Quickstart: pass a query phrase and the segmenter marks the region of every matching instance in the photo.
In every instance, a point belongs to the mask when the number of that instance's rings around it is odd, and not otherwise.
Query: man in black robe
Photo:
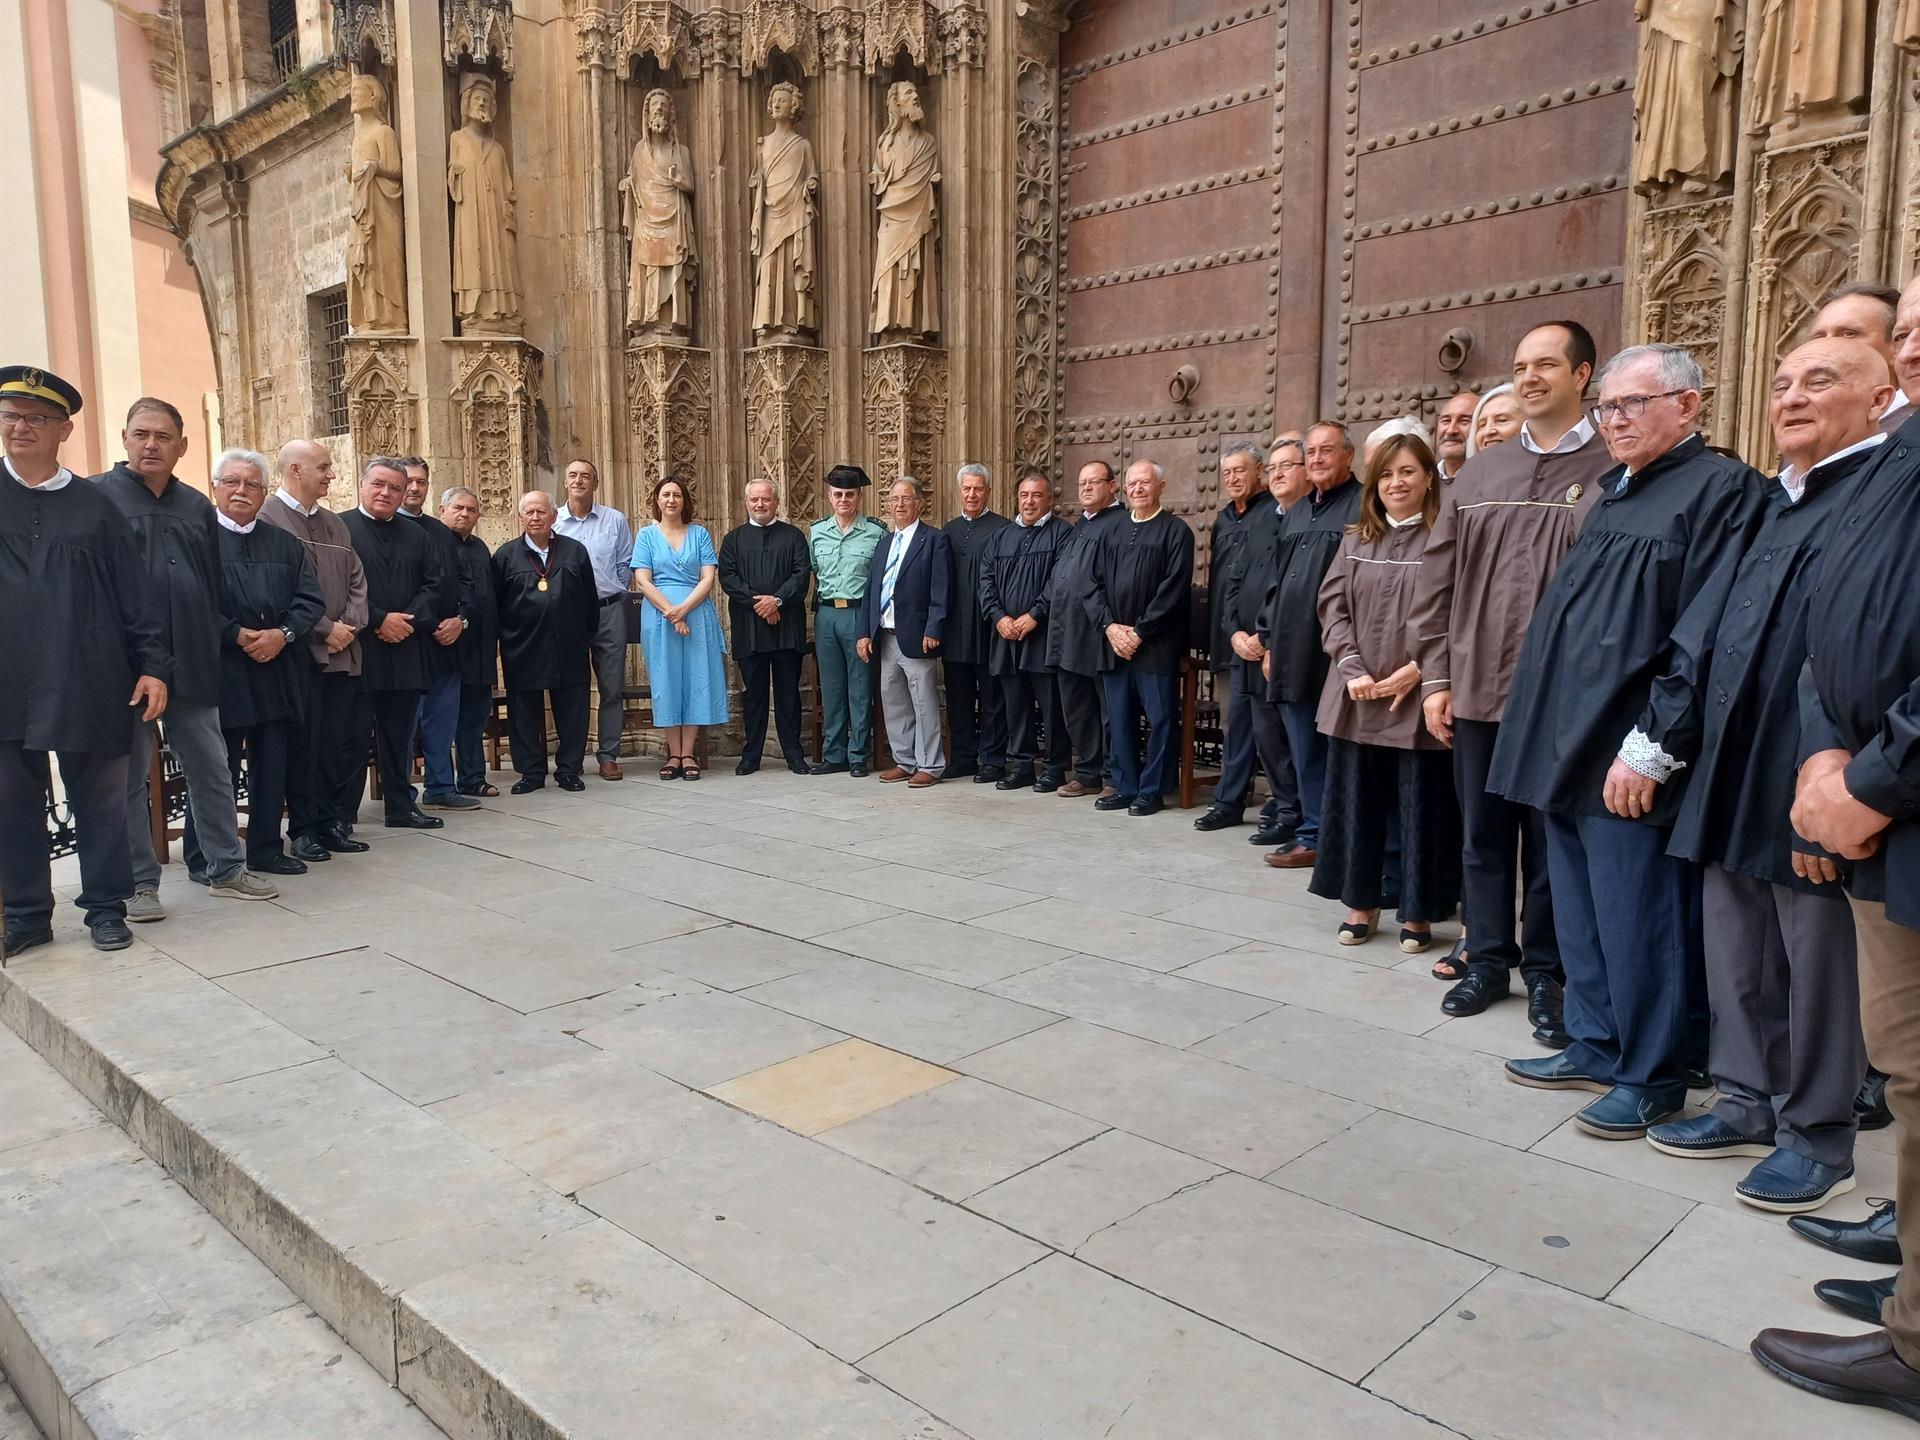
[[[989,509],[990,473],[987,466],[973,461],[958,468],[957,481],[961,513],[944,526],[952,557],[946,638],[941,653],[952,754],[944,779],[972,776],[976,783],[994,783],[1005,776],[1008,721],[1000,691],[988,668],[988,622],[979,605],[979,585],[982,562],[992,538],[1011,522]]]
[[[1050,581],[1066,525],[1051,514],[1052,486],[1046,476],[1034,471],[1019,483],[1017,518],[993,535],[981,560],[977,602],[989,625],[987,668],[999,687],[1008,729],[1005,771],[995,788],[1010,791],[1030,786],[1041,794],[1057,791],[1065,780],[1069,743],[1055,675],[1046,662],[1050,607]],[[1047,759],[1044,771],[1036,774],[1036,721],[1044,727]]]
[[[1208,809],[1193,821],[1196,829],[1205,832],[1241,825],[1252,790],[1256,759],[1251,697],[1231,685],[1240,661],[1230,640],[1234,630],[1226,602],[1229,577],[1242,565],[1251,536],[1259,534],[1272,541],[1267,525],[1273,511],[1262,490],[1263,457],[1258,447],[1245,441],[1226,446],[1219,461],[1223,503],[1214,518],[1210,533],[1208,586],[1209,666],[1225,732],[1221,771]]]
[[[801,730],[800,681],[806,643],[806,599],[811,573],[807,536],[797,527],[777,518],[778,492],[772,481],[754,478],[745,488],[744,498],[749,520],[725,535],[718,553],[717,579],[729,602],[733,652],[743,680],[743,748],[735,774],[748,775],[758,771],[764,753],[770,693],[779,743],[789,771],[795,774],[809,774]]]
[[[417,723],[424,763],[424,791],[420,802],[427,808],[461,810],[478,808],[479,799],[458,792],[453,757],[462,686],[462,669],[456,649],[480,607],[466,567],[461,562],[458,541],[446,524],[425,510],[430,494],[429,467],[420,456],[403,458],[408,483],[398,515],[424,529],[434,546],[444,581],[440,611],[423,628],[422,656],[426,682]]]
[[[116,951],[132,944],[124,910],[134,886],[127,832],[127,755],[134,724],[156,720],[166,708],[171,661],[146,593],[145,566],[128,522],[101,489],[78,481],[57,459],[83,401],[71,383],[31,366],[0,367],[0,440],[6,473],[0,483],[0,665],[8,683],[0,687],[0,888],[6,906],[0,957],[52,942],[53,899],[48,831],[49,753],[56,756],[76,837],[82,884],[77,900],[97,948]]]
[[[1711,451],[1697,433],[1702,375],[1692,357],[1676,346],[1652,345],[1623,350],[1603,369],[1594,423],[1618,465],[1599,477],[1600,498],[1534,614],[1515,671],[1488,782],[1491,792],[1544,814],[1557,933],[1566,976],[1564,1022],[1572,1044],[1549,1058],[1507,1061],[1509,1078],[1532,1087],[1606,1090],[1574,1118],[1580,1128],[1603,1139],[1636,1138],[1684,1104],[1686,1070],[1705,1054],[1698,867],[1667,854],[1668,837],[1684,788],[1667,756],[1635,731],[1655,677],[1669,668],[1673,626],[1689,603],[1722,604],[1747,539],[1759,522],[1764,480],[1743,463]]]
[[[456,788],[460,796],[477,799],[499,794],[487,780],[484,749],[485,726],[493,710],[498,661],[498,623],[490,550],[475,533],[481,512],[479,495],[468,487],[455,486],[443,493],[440,520],[451,538],[451,558],[459,576],[463,606],[453,656],[458,682],[455,720],[452,726]]]
[[[1050,583],[1046,662],[1054,674],[1074,762],[1074,774],[1055,793],[1066,798],[1110,797],[1116,792],[1103,786],[1108,767],[1105,703],[1100,676],[1110,651],[1084,605],[1096,542],[1107,529],[1126,520],[1126,508],[1116,500],[1115,474],[1105,461],[1095,460],[1081,467],[1076,481],[1081,517],[1060,540]],[[1049,735],[1048,769],[1064,766],[1068,750]]]
[[[1164,807],[1163,794],[1177,781],[1180,662],[1188,648],[1195,536],[1185,521],[1161,508],[1165,472],[1153,461],[1139,460],[1129,466],[1126,481],[1127,519],[1104,530],[1095,551],[1083,606],[1105,639],[1107,651],[1102,674],[1115,793],[1096,800],[1096,809],[1125,809],[1133,816],[1153,815]],[[1139,731],[1143,716],[1149,731],[1143,764],[1140,758]]]
[[[173,665],[166,725],[166,747],[184,775],[199,850],[188,858],[189,878],[208,884],[215,896],[248,901],[270,900],[279,893],[273,882],[248,874],[239,834],[236,802],[219,715],[221,616],[218,609],[217,522],[210,500],[172,473],[188,446],[181,413],[165,400],[142,396],[130,408],[122,436],[128,458],[94,480],[126,516],[142,552],[151,597]],[[135,924],[163,920],[166,913],[159,896],[163,843],[156,853],[151,811],[165,811],[164,797],[149,794],[150,763],[160,737],[157,725],[136,725],[129,755],[127,824],[135,887],[126,914]]]
[[[417,710],[428,679],[426,651],[448,587],[436,547],[422,526],[397,517],[407,482],[401,462],[389,456],[376,456],[366,462],[359,486],[359,505],[343,517],[367,578],[368,626],[362,633],[363,653],[362,685],[354,700],[353,733],[361,738],[373,733],[388,828],[440,829],[443,821],[420,810],[411,781],[411,763]],[[359,768],[349,782],[339,812],[350,823],[359,808],[366,772]]]
[[[1281,527],[1278,554],[1259,620],[1268,700],[1279,705],[1298,784],[1301,817],[1293,838],[1268,855],[1267,863],[1277,868],[1311,868],[1316,863],[1328,742],[1316,725],[1316,713],[1330,663],[1322,645],[1318,614],[1318,593],[1346,530],[1358,517],[1361,484],[1353,475],[1354,443],[1343,424],[1323,420],[1308,429],[1304,446],[1309,492],[1288,510]]]
[[[1853,924],[1844,894],[1833,884],[1817,885],[1795,874],[1788,815],[1799,756],[1798,681],[1806,656],[1806,615],[1819,555],[1844,521],[1873,453],[1886,439],[1875,423],[1893,391],[1884,357],[1857,340],[1820,340],[1801,346],[1780,362],[1771,393],[1772,432],[1787,465],[1766,492],[1762,519],[1725,596],[1705,595],[1682,615],[1633,744],[1690,775],[1673,827],[1669,853],[1702,865],[1705,977],[1713,1022],[1708,1061],[1717,1099],[1706,1114],[1652,1126],[1646,1136],[1655,1148],[1681,1157],[1760,1154],[1760,1164],[1734,1188],[1746,1202],[1768,1210],[1809,1210],[1853,1185],[1854,1101],[1865,1068]]]
[[[520,795],[544,787],[548,771],[546,708],[551,703],[557,740],[554,761],[555,782],[568,792],[584,790],[580,774],[586,747],[591,642],[599,624],[599,602],[591,557],[584,544],[552,531],[557,509],[547,493],[534,490],[521,497],[518,508],[523,535],[498,547],[493,558],[501,653],[508,704],[511,759],[521,778],[510,790]]]
[[[248,870],[284,876],[306,872],[307,864],[283,851],[282,822],[293,733],[301,724],[312,686],[311,666],[303,641],[324,612],[325,603],[302,543],[291,534],[258,521],[266,492],[268,463],[263,455],[230,449],[217,458],[212,475],[219,527],[219,600],[223,619],[220,716],[232,773],[238,778],[244,758],[249,813],[245,843]],[[185,854],[191,866],[197,838],[190,814]]]

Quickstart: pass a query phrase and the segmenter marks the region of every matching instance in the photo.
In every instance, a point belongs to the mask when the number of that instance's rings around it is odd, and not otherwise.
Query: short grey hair
[[[1367,436],[1363,445],[1363,451],[1369,451],[1377,445],[1396,436],[1407,436],[1420,439],[1430,450],[1433,446],[1433,438],[1427,426],[1414,415],[1402,415],[1383,422],[1375,427]]]
[[[956,473],[956,479],[964,481],[968,476],[976,476],[991,485],[991,474],[988,466],[979,462],[968,462],[960,466]]]
[[[1304,438],[1290,436],[1285,438],[1276,439],[1268,448],[1267,452],[1269,456],[1275,451],[1282,449],[1292,449],[1300,452],[1303,459],[1305,454]]]
[[[1158,463],[1144,457],[1129,462],[1128,471],[1137,466],[1143,465],[1147,467],[1155,482],[1159,484],[1165,484],[1165,473],[1163,469]]]
[[[1631,366],[1650,359],[1658,362],[1659,383],[1664,389],[1701,391],[1704,386],[1704,376],[1698,363],[1687,349],[1676,345],[1655,343],[1627,347],[1609,359],[1600,371],[1598,388],[1603,387],[1612,375]]]
[[[889,496],[903,483],[911,486],[917,495],[924,499],[924,490],[917,478],[909,474],[900,474],[888,487]]]
[[[217,482],[227,467],[237,463],[246,465],[253,469],[263,487],[274,472],[266,456],[254,450],[237,447],[231,447],[221,451],[215,460],[210,473],[212,479]]]
[[[407,466],[405,460],[388,455],[374,455],[364,460],[360,478],[363,483],[373,469],[382,468],[393,470],[405,476]]]
[[[756,476],[749,479],[743,489],[743,494],[756,486],[765,486],[777,499],[779,492],[776,482],[764,476]]]
[[[1470,417],[1467,446],[1467,458],[1471,459],[1480,452],[1477,437],[1482,414],[1489,404],[1498,398],[1516,394],[1512,382],[1504,382],[1486,391],[1478,400]]]
[[[454,498],[463,496],[474,500],[477,507],[481,504],[479,495],[469,487],[463,486],[452,486],[442,491],[439,502],[442,509],[448,506]]]
[[[1221,453],[1222,466],[1229,460],[1242,455],[1250,457],[1258,469],[1264,462],[1265,456],[1254,442],[1246,440],[1231,443],[1224,447]]]

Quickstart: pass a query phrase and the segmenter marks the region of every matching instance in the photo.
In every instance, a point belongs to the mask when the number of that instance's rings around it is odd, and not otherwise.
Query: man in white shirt
[[[596,465],[579,457],[569,463],[564,474],[566,500],[552,528],[554,533],[578,541],[586,548],[592,564],[599,601],[599,620],[590,651],[598,694],[596,741],[599,775],[605,782],[624,779],[618,760],[623,723],[628,624],[624,598],[631,587],[633,536],[627,517],[616,508],[595,503],[598,480]]]
[[[951,558],[950,544],[943,532],[920,523],[922,499],[917,479],[903,475],[893,484],[888,501],[896,527],[889,539],[877,546],[870,561],[868,586],[861,607],[857,653],[863,662],[878,657],[883,712],[894,764],[877,776],[884,783],[907,782],[915,789],[937,784],[945,768],[938,686],[934,668],[947,619]]]

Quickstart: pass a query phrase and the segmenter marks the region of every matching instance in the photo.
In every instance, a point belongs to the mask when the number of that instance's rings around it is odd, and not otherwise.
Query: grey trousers
[[[905,656],[893,630],[882,630],[877,637],[877,656],[884,719],[895,764],[911,772],[940,776],[945,768],[939,695],[934,658]]]
[[[143,723],[135,719],[127,769],[127,831],[135,887],[158,887],[162,870],[153,846],[149,807],[149,772],[159,724],[164,724],[169,746],[186,779],[195,831],[210,879],[224,879],[244,867],[245,854],[238,832],[237,807],[225,739],[217,706],[170,701],[161,722]]]
[[[597,759],[602,762],[617,760],[620,750],[624,713],[623,691],[625,683],[628,636],[626,607],[624,603],[603,603],[600,608],[598,626],[591,642],[591,656],[598,696],[596,739]]]
[[[1776,1145],[1828,1165],[1846,1165],[1853,1157],[1855,1133],[1853,1100],[1866,1070],[1853,916],[1839,885],[1811,895],[1708,865],[1703,876],[1704,951],[1712,1024],[1708,1066],[1719,1094],[1712,1112],[1745,1134],[1774,1134]]]

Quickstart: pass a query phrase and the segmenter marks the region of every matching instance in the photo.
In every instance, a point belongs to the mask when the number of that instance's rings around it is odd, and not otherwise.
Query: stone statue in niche
[[[900,81],[888,87],[888,124],[879,138],[869,182],[875,194],[878,217],[870,331],[877,336],[891,331],[930,336],[939,331],[939,295],[936,256],[937,227],[936,186],[940,181],[936,140],[924,129],[924,115],[916,86]]]
[[[672,96],[663,89],[653,89],[643,102],[644,135],[634,148],[629,175],[621,181],[624,226],[631,240],[627,321],[630,332],[663,331],[683,335],[691,333],[693,285],[698,261],[692,208],[693,172],[689,149],[677,139]]]
[[[1736,82],[1745,35],[1745,0],[1636,0],[1635,15],[1643,24],[1639,68],[1634,93],[1636,128],[1633,183],[1645,195],[1677,182],[1683,195],[1703,194],[1733,171],[1738,130],[1735,107]]]
[[[522,289],[517,247],[514,186],[505,150],[492,132],[497,111],[495,83],[490,76],[470,72],[461,82],[462,126],[448,138],[448,187],[453,206],[453,243],[452,274],[456,314],[463,333],[519,333],[522,326]]]
[[[755,257],[754,328],[756,334],[812,332],[817,326],[815,228],[818,176],[812,146],[794,127],[803,114],[804,100],[798,87],[785,81],[770,88],[766,109],[773,129],[760,140],[751,182],[751,254]]]
[[[1760,0],[1747,87],[1751,96],[1750,123],[1757,132],[1774,126],[1790,131],[1811,113],[1836,113],[1856,107],[1866,99],[1869,87],[1871,16],[1870,0]]]
[[[350,94],[353,121],[349,165],[349,229],[347,291],[349,327],[356,333],[402,333],[408,324],[405,288],[404,233],[401,157],[396,133],[387,120],[385,86],[374,76],[362,74],[353,78]]]

